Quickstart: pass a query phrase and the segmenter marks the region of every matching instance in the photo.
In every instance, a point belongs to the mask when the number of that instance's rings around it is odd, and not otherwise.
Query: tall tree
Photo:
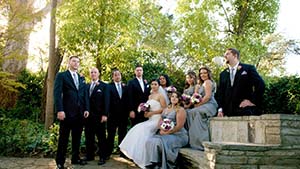
[[[207,0],[203,1],[197,0],[179,0],[178,10],[179,14],[178,25],[184,25],[180,30],[180,35],[179,37],[181,46],[184,46],[184,53],[189,53],[194,54],[188,57],[194,62],[195,60],[203,64],[210,64],[211,60],[213,57],[222,55],[226,47],[234,47],[240,49],[242,56],[242,61],[245,62],[257,65],[261,60],[261,55],[266,55],[268,47],[263,44],[264,37],[271,33],[273,33],[275,29],[277,16],[279,8],[279,0]],[[260,69],[268,69],[262,65],[261,65]],[[196,48],[199,51],[195,51]]]
[[[85,60],[85,64],[89,65],[94,62],[99,69],[103,77],[108,79],[111,68],[118,67],[126,73],[133,72],[132,67],[137,57],[139,62],[145,62],[143,56],[156,57],[160,54],[169,53],[172,44],[170,32],[172,23],[169,17],[160,13],[160,7],[149,1],[124,1],[126,0],[114,1],[110,0],[106,1],[101,0],[95,1],[89,0],[85,1],[76,0],[72,1],[65,1],[62,7],[60,7],[59,14],[60,21],[59,24],[59,36],[61,40],[62,48],[66,49],[69,53],[74,53],[82,55],[83,59]]]
[[[56,45],[56,18],[57,0],[52,0],[51,3],[51,14],[50,29],[50,33],[49,54],[49,60],[47,74],[45,83],[46,89],[46,97],[45,118],[45,128],[48,129],[52,124],[54,120],[54,100],[53,96],[54,84],[55,76],[59,69],[62,59],[63,58],[61,54],[57,49],[58,49]]]
[[[1,69],[6,72],[11,72],[9,73],[17,74],[26,68],[28,56],[29,37],[36,23],[41,20],[44,15],[49,12],[50,8],[50,4],[47,4],[43,9],[37,10],[34,6],[35,0],[16,0],[14,1],[1,1],[2,5],[1,6],[1,12],[6,12],[2,13],[8,20],[6,32],[4,34],[5,44],[4,48],[1,52],[1,56],[4,58],[1,61]]]

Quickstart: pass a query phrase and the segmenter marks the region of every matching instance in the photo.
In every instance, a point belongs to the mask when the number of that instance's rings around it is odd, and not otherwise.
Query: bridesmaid
[[[159,130],[157,134],[149,138],[146,142],[146,168],[154,168],[171,169],[176,167],[176,161],[178,154],[180,148],[185,146],[188,142],[187,130],[183,127],[186,119],[186,113],[184,109],[180,106],[181,96],[179,92],[173,92],[171,95],[171,103],[164,110],[161,116],[161,118],[158,124]],[[162,125],[163,120],[168,119],[172,121],[174,125],[172,129],[168,129]]]
[[[184,99],[185,97],[186,96],[191,97],[197,90],[198,92],[199,86],[197,84],[197,77],[195,72],[193,71],[189,71],[186,76],[186,80],[184,89],[183,94],[183,99],[182,103],[183,103],[185,109],[189,109],[193,107],[192,103],[189,101]]]
[[[209,128],[208,123],[210,118],[216,114],[218,105],[214,97],[215,89],[216,91],[216,86],[213,80],[212,79],[212,74],[209,68],[207,67],[201,67],[199,70],[199,85],[200,87],[198,91],[195,92],[199,93],[202,97],[202,100],[198,103],[194,104],[194,108],[187,110],[187,123],[188,125],[189,143],[192,149],[204,150],[203,149],[202,141],[209,141]]]

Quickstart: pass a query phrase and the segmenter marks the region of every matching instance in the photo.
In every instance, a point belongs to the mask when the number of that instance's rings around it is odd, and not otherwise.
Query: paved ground
[[[26,158],[6,157],[0,157],[0,169],[55,169],[56,167],[55,160],[50,158]],[[136,169],[138,168],[135,164],[130,161],[120,157],[116,155],[113,155],[105,164],[101,166],[97,165],[98,160],[88,162],[88,164],[83,166],[77,165],[71,165],[70,159],[67,159],[66,164],[65,162],[65,167],[69,169],[94,169],[98,168],[111,169]]]

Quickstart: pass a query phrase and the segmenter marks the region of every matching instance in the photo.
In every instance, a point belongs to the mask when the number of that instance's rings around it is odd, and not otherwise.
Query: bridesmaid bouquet
[[[169,93],[176,92],[177,90],[174,86],[170,86],[166,88],[166,91]]]
[[[191,102],[192,104],[196,104],[202,101],[202,96],[200,94],[196,93],[194,93],[191,98]]]
[[[191,96],[186,94],[182,94],[182,96],[181,96],[183,101],[185,104],[189,104],[191,101]]]
[[[147,112],[145,111],[149,112],[150,108],[150,104],[148,103],[142,103],[138,106],[138,110],[136,111],[141,112]]]
[[[174,122],[170,119],[166,118],[165,119],[164,118],[162,122],[161,120],[160,127],[164,130],[168,130],[166,131],[171,130],[175,127],[175,126]]]

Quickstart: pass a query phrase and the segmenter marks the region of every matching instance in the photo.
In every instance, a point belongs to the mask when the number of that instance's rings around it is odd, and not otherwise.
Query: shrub
[[[275,77],[271,78],[268,81],[264,95],[263,112],[266,114],[271,114],[269,113],[276,114],[278,113],[283,114],[300,114],[300,78],[296,76],[286,76],[284,77]]]

